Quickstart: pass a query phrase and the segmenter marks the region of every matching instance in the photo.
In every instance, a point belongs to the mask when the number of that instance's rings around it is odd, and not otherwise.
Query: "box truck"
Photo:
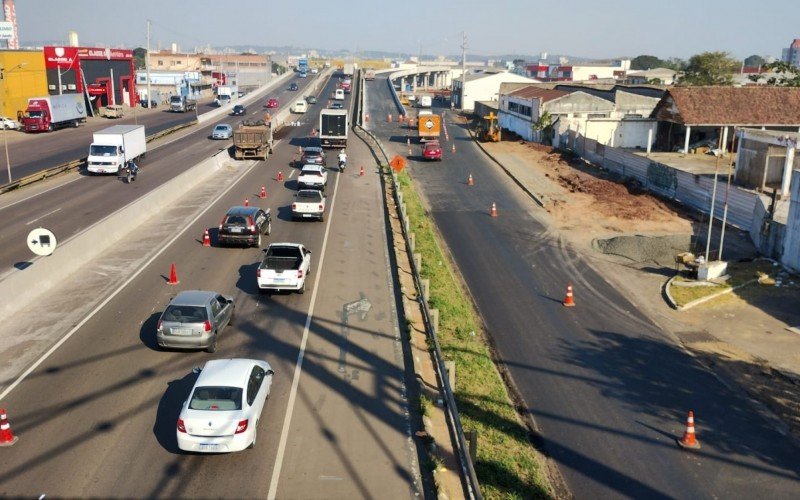
[[[44,97],[29,98],[27,106],[22,119],[25,132],[51,131],[59,128],[70,126],[78,127],[79,123],[86,121],[86,110],[82,94],[64,94]]]
[[[345,147],[347,143],[349,125],[348,120],[348,110],[343,109],[339,110],[335,109],[323,109],[320,113],[320,117],[319,136],[323,147]]]
[[[87,161],[87,170],[92,173],[101,173],[116,174],[125,164],[129,160],[137,161],[146,154],[146,146],[145,127],[141,125],[116,125],[93,133],[93,141],[90,146]]]
[[[417,126],[418,136],[421,142],[424,142],[430,140],[438,140],[441,132],[441,117],[436,114],[427,114],[423,115],[421,111],[420,113]]]
[[[217,101],[220,106],[223,106],[238,98],[238,87],[235,85],[225,85],[217,87]]]

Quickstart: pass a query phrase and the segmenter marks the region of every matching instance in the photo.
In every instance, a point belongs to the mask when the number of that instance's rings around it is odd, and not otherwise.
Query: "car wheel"
[[[271,221],[267,223],[265,234],[268,235],[272,234],[271,233]]]
[[[305,278],[302,285],[300,288],[297,293],[299,294],[303,294],[305,293],[306,283]]]
[[[206,352],[210,353],[214,353],[216,351],[217,347],[217,338],[218,334],[215,332],[208,347],[206,348]]]

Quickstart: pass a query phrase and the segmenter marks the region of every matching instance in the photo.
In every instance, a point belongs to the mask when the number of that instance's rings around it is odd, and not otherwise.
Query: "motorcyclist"
[[[131,179],[134,180],[138,173],[139,169],[138,165],[132,160],[128,160],[126,167],[127,167],[131,175]]]
[[[342,149],[339,154],[338,157],[338,164],[341,172],[342,171],[343,171],[346,166],[347,161],[347,157],[346,153],[344,149]]]

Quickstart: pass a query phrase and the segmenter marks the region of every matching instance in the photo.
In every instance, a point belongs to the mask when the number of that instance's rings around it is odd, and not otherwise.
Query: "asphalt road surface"
[[[217,123],[228,123],[234,125],[247,118],[263,118],[265,111],[263,107],[266,97],[278,97],[282,108],[290,106],[290,100],[301,95],[315,79],[291,78],[299,84],[299,91],[288,91],[289,82],[247,106],[247,115],[243,117],[224,116],[215,121],[193,126],[185,131],[148,145],[148,152],[145,159],[139,163],[141,171],[134,184],[128,186],[114,175],[89,175],[85,171],[75,172],[4,194],[0,198],[0,215],[4,218],[3,239],[4,243],[0,248],[0,280],[14,272],[20,272],[37,261],[27,248],[25,239],[30,230],[40,226],[50,229],[62,243],[127,204],[221,149],[231,145],[231,141],[214,141],[209,138],[211,130]],[[74,133],[89,134],[83,128],[61,130],[35,138],[61,140],[60,134]],[[88,150],[90,135],[81,140],[82,147]]]
[[[154,254],[138,273],[15,388],[2,402],[20,439],[14,447],[5,449],[0,474],[0,496],[211,498],[408,498],[420,495],[416,453],[410,444],[403,355],[399,340],[378,173],[369,170],[363,178],[352,168],[341,174],[331,171],[328,189],[328,215],[324,223],[288,220],[297,170],[289,166],[319,111],[319,104],[303,117],[304,125],[290,130],[268,162],[242,162],[243,176],[223,171],[217,174],[220,192],[183,232],[169,233],[174,240],[155,250],[147,240],[147,227],[114,250]],[[176,450],[175,423],[182,403],[196,378],[190,369],[212,358],[247,357],[266,359],[276,371],[271,394],[258,427],[258,442],[253,450],[227,455],[187,455]],[[254,273],[261,254],[260,249],[204,248],[197,239],[205,227],[215,227],[227,208],[249,196],[252,203],[270,207],[274,215],[273,234],[264,242],[297,241],[313,250],[311,281],[305,294],[258,295]],[[217,353],[161,351],[155,345],[155,324],[162,310],[177,290],[212,289],[235,297],[237,308],[233,325],[222,333]],[[348,148],[353,163],[370,161],[365,145],[351,142]],[[180,286],[166,286],[163,274],[172,262],[178,265]],[[253,199],[264,179],[269,179],[267,200]],[[187,155],[191,144],[204,144],[205,138],[196,136],[183,144]],[[279,169],[286,175],[283,183],[275,181]],[[177,212],[193,200],[177,202]]]
[[[449,141],[441,140],[445,151],[442,163],[421,163],[421,146],[414,145],[409,168],[417,186],[430,205],[430,213],[468,286],[497,349],[541,434],[543,448],[558,464],[572,493],[578,498],[797,498],[799,490],[800,452],[739,390],[731,389],[693,359],[598,274],[540,221],[541,210],[472,143],[462,125],[453,123],[453,114],[446,112]],[[407,155],[406,130],[397,123],[385,123],[387,113],[397,114],[385,77],[367,84],[367,110],[372,118],[368,126],[382,138],[392,153]],[[679,449],[674,441],[684,433],[687,411],[694,409],[701,449],[693,453]],[[568,281],[574,283],[577,307],[568,309],[561,305]],[[488,216],[492,202],[497,203],[498,218]],[[466,179],[471,172],[476,186],[467,186]]]

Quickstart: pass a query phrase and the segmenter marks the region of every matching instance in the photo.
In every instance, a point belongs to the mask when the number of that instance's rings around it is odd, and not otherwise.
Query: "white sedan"
[[[3,129],[18,129],[19,127],[19,123],[15,120],[6,117],[0,116],[0,125],[1,123]]]
[[[189,397],[183,404],[177,424],[177,440],[179,449],[192,452],[211,453],[219,453],[240,451],[255,446],[258,423],[266,400],[270,392],[274,372],[266,361],[246,359],[221,359],[208,361],[196,381]]]

